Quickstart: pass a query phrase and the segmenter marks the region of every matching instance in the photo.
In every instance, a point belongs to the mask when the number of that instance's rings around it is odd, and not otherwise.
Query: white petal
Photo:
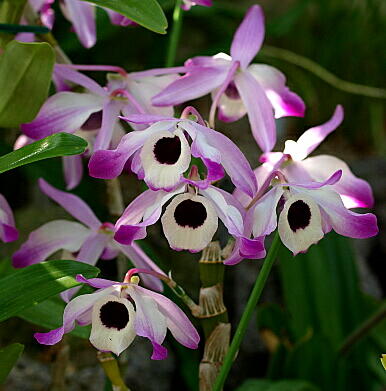
[[[206,247],[217,230],[218,224],[218,217],[212,202],[206,198],[200,195],[188,194],[182,194],[176,196],[167,207],[164,214],[161,219],[164,233],[171,247],[177,250],[186,249],[194,252],[199,251]]]
[[[109,295],[104,297],[93,306],[92,319],[92,326],[90,340],[94,347],[102,351],[110,351],[118,355],[123,351],[131,344],[135,337],[136,333],[134,328],[136,315],[134,308],[130,301],[124,298],[119,298],[113,295]]]
[[[312,198],[302,195],[293,195],[285,202],[284,207],[279,217],[278,230],[283,244],[292,251],[295,255],[300,252],[304,252],[313,244],[318,242],[324,235],[322,228],[321,214],[318,206]]]
[[[153,189],[163,189],[168,190],[177,185],[180,180],[181,176],[189,167],[191,156],[190,147],[182,130],[178,129],[174,132],[162,131],[155,134],[146,141],[142,148],[140,155],[145,175],[145,182]]]

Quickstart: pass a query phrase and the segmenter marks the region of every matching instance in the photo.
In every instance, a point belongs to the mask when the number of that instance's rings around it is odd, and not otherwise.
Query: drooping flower
[[[17,240],[19,235],[17,230],[15,226],[14,216],[12,210],[4,196],[0,193],[0,240],[6,243],[11,242]]]
[[[182,185],[172,192],[146,190],[130,203],[122,215],[118,220],[115,227],[116,232],[114,237],[119,243],[130,244],[135,240],[145,238],[147,234],[146,230],[147,226],[154,224],[160,219],[163,206],[172,200],[166,208],[161,219],[163,230],[170,247],[176,250],[188,250],[192,252],[199,252],[208,245],[217,230],[219,217],[229,232],[236,240],[235,248],[231,258],[247,258],[254,259],[264,257],[265,251],[262,245],[264,238],[250,239],[250,235],[245,235],[244,221],[246,217],[245,209],[232,195],[221,189],[211,186],[204,189],[200,189],[191,185]]]
[[[138,244],[133,242],[129,245],[123,245],[114,240],[114,225],[108,222],[102,223],[85,202],[75,195],[58,190],[40,178],[39,182],[40,190],[60,205],[79,222],[63,220],[55,220],[47,223],[30,233],[28,240],[13,254],[13,266],[19,268],[43,261],[58,250],[66,250],[72,253],[78,252],[75,260],[93,265],[100,259],[113,259],[120,252],[127,256],[137,267],[148,269],[163,274],[162,270],[145,254]],[[144,276],[144,282],[153,289],[162,290],[162,285],[159,280],[151,276]],[[67,301],[71,298],[75,291],[71,289],[61,296]]]
[[[167,358],[167,349],[162,345],[168,329],[179,343],[191,349],[197,349],[200,338],[196,330],[182,310],[170,300],[162,295],[138,286],[138,277],[131,277],[129,281],[121,283],[98,278],[86,279],[79,274],[76,278],[78,282],[85,283],[97,289],[94,293],[79,296],[70,301],[65,308],[63,316],[63,325],[59,328],[46,333],[36,333],[35,337],[40,344],[53,345],[59,342],[65,334],[71,331],[75,326],[76,322],[82,326],[91,324],[91,330],[90,341],[94,347],[102,351],[109,351],[118,355],[132,343],[136,335],[148,338],[153,346],[153,353],[151,357],[154,360],[161,360]]]
[[[324,181],[335,172],[342,169],[342,176],[340,180],[331,187],[340,195],[346,208],[369,207],[373,206],[374,201],[371,187],[366,181],[355,176],[345,162],[335,156],[327,155],[321,155],[308,157],[319,145],[324,139],[340,125],[343,120],[343,107],[337,106],[332,118],[324,124],[309,129],[303,133],[297,141],[288,140],[285,144],[285,148],[283,153],[277,152],[267,153],[261,156],[260,160],[263,164],[254,171],[259,184],[263,184],[271,173],[275,170],[280,169],[289,182],[297,183],[301,182],[318,181]]]
[[[275,68],[264,64],[250,64],[262,45],[264,37],[264,18],[262,10],[258,5],[254,5],[248,11],[243,21],[236,32],[230,50],[231,56],[221,53],[213,57],[196,57],[187,61],[184,68],[187,73],[172,83],[153,98],[153,104],[159,106],[176,105],[211,93],[213,101],[211,110],[210,123],[214,123],[214,116],[217,106],[219,110],[219,119],[224,121],[231,122],[238,120],[247,113],[249,118],[253,135],[261,149],[265,152],[271,151],[275,144],[276,138],[275,122],[273,112],[274,110],[276,118],[287,116],[303,116],[305,108],[304,104],[300,97],[288,89],[284,75]]]
[[[253,222],[252,230],[254,236],[259,237],[268,235],[278,227],[278,231],[283,244],[295,254],[305,252],[311,245],[318,242],[324,235],[332,230],[343,236],[360,239],[375,236],[378,232],[376,216],[370,213],[360,214],[351,211],[345,207],[340,196],[336,191],[334,187],[342,177],[342,170],[338,170],[323,182],[312,181],[308,182],[289,182],[281,172],[276,172],[281,179],[281,183],[277,183],[254,205],[248,210],[249,217]],[[277,221],[276,210],[280,200],[284,202]]]
[[[181,8],[186,11],[190,10],[192,6],[200,5],[201,6],[209,7],[213,5],[212,0],[183,0],[182,5],[181,3]]]
[[[133,156],[131,168],[140,178],[145,180],[148,186],[154,190],[161,189],[169,191],[174,189],[182,183],[192,183],[201,188],[207,188],[212,181],[220,179],[224,176],[223,167],[233,182],[240,190],[253,197],[257,190],[257,184],[247,159],[233,142],[221,133],[209,128],[189,119],[164,118],[159,116],[145,115],[131,115],[122,119],[140,124],[153,122],[153,124],[145,130],[131,132],[124,136],[115,150],[97,151],[92,157],[89,164],[91,176],[106,179],[110,179],[120,175],[128,159]],[[193,181],[182,175],[188,170],[191,160],[191,156],[202,159],[207,168],[207,179],[200,181]],[[188,135],[192,142],[189,146]]]

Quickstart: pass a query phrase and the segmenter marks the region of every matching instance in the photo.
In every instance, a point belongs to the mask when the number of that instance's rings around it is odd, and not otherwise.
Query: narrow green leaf
[[[23,165],[49,158],[61,156],[75,155],[84,152],[87,146],[87,142],[78,136],[66,133],[58,133],[53,135],[52,135],[16,150],[0,157],[0,173],[4,172]]]
[[[31,323],[45,328],[50,330],[55,329],[61,326],[63,322],[63,314],[66,303],[65,303],[59,298],[53,297],[32,306],[26,309],[22,312],[18,314],[18,317]],[[90,335],[90,326],[76,326],[69,334],[73,335],[80,338],[88,339]]]
[[[108,8],[121,14],[142,26],[148,29],[161,34],[166,34],[167,20],[161,7],[156,0],[83,0],[103,7]]]
[[[19,23],[23,13],[27,0],[0,0],[0,23],[9,24],[14,24]],[[0,47],[5,49],[6,44],[12,40],[13,36],[9,34],[5,34],[0,32]]]
[[[0,58],[0,127],[14,127],[26,122],[30,122],[36,115],[47,97],[51,79],[55,58],[54,52],[50,45],[46,43],[23,43],[16,41],[12,41],[6,47],[4,52]]]
[[[55,260],[43,262],[20,269],[0,280],[0,321],[4,320],[19,314],[31,306],[72,287],[80,285],[74,278],[77,274],[82,274],[89,278],[98,275],[99,269],[84,263],[65,260]]]
[[[18,343],[14,343],[0,350],[0,384],[4,383],[8,375],[16,363],[23,351],[24,347],[23,345]]]

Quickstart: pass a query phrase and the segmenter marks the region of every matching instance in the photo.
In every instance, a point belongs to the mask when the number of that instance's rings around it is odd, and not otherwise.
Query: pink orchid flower
[[[131,277],[129,281],[121,283],[98,278],[86,279],[81,275],[77,275],[76,280],[98,289],[93,293],[79,296],[70,301],[65,308],[63,316],[63,325],[59,328],[46,333],[36,333],[35,337],[40,344],[53,345],[59,342],[65,334],[74,329],[76,323],[82,326],[91,324],[90,341],[97,350],[113,352],[118,355],[132,343],[136,335],[148,338],[154,347],[151,359],[156,360],[166,359],[168,351],[162,344],[169,329],[176,340],[183,345],[191,349],[197,349],[200,338],[196,330],[182,310],[170,300],[162,295],[138,286],[138,277]]]
[[[275,68],[264,64],[250,64],[260,49],[264,38],[264,18],[262,10],[258,5],[254,5],[248,11],[243,21],[236,32],[230,50],[231,56],[221,53],[213,57],[196,57],[187,61],[184,68],[187,73],[172,83],[153,98],[153,105],[162,106],[176,105],[211,93],[213,101],[210,113],[210,123],[214,124],[215,109],[219,108],[219,119],[228,122],[236,121],[247,113],[254,138],[264,152],[270,152],[276,143],[276,131],[273,110],[276,118],[287,116],[303,116],[305,108],[304,104],[300,97],[288,89],[284,75]]]
[[[136,267],[152,270],[161,274],[165,273],[150,259],[136,243],[129,245],[123,245],[114,240],[115,226],[108,222],[102,223],[85,202],[75,195],[58,190],[40,178],[39,182],[40,190],[60,205],[79,222],[63,220],[55,220],[47,223],[30,233],[28,239],[13,256],[13,266],[17,268],[24,267],[43,261],[58,250],[66,250],[72,253],[78,252],[76,260],[82,262],[95,265],[99,259],[114,259],[120,251],[129,258]],[[144,276],[145,284],[155,290],[162,290],[162,285],[159,280],[151,276]],[[68,301],[77,290],[76,287],[61,294],[64,300]]]
[[[255,170],[255,173],[258,183],[262,185],[273,171],[279,169],[289,181],[294,183],[314,181],[324,181],[335,172],[338,170],[342,170],[342,177],[338,182],[330,187],[340,195],[346,208],[369,207],[373,206],[374,201],[371,187],[366,181],[355,176],[345,162],[338,158],[330,155],[309,156],[319,145],[324,139],[340,125],[343,120],[343,107],[337,106],[335,111],[330,120],[323,124],[312,128],[304,132],[297,141],[288,140],[285,144],[284,152],[274,152],[263,154],[260,160],[263,164]]]
[[[257,190],[257,183],[247,160],[240,150],[230,139],[218,132],[189,119],[180,119],[149,115],[130,115],[122,119],[139,124],[148,123],[154,123],[145,130],[131,132],[125,135],[115,150],[98,150],[91,158],[89,163],[90,175],[97,178],[110,179],[120,175],[128,159],[133,156],[131,168],[138,175],[140,179],[144,179],[149,187],[154,190],[162,189],[169,192],[184,183],[192,183],[200,188],[206,188],[214,181],[221,179],[224,175],[223,167],[233,182],[240,190],[253,197]],[[190,166],[191,156],[202,159],[207,168],[207,176],[205,180],[195,181],[188,179],[183,176]],[[190,146],[188,139],[192,141]]]
[[[229,232],[237,241],[231,259],[236,257],[253,259],[265,257],[263,238],[250,239],[245,233],[244,221],[246,216],[245,208],[230,194],[225,191],[213,186],[202,189],[189,185],[182,185],[172,192],[147,190],[131,202],[116,223],[114,239],[120,243],[130,245],[134,240],[143,239],[147,236],[146,228],[155,223],[161,218],[164,233],[171,248],[178,251],[187,250],[194,253],[200,251],[209,244],[217,230],[219,217]],[[164,212],[162,217],[162,207],[169,203]]]
[[[15,223],[13,214],[11,209],[7,201],[4,196],[0,193],[0,240],[6,243],[11,242],[17,240],[19,235],[18,231],[15,227]]]
[[[292,251],[294,255],[307,251],[310,246],[318,242],[326,234],[332,230],[343,236],[354,238],[368,238],[376,235],[378,231],[376,216],[370,213],[360,214],[351,211],[345,207],[340,196],[334,188],[342,176],[342,170],[338,170],[323,182],[310,181],[306,182],[291,182],[280,172],[272,173],[271,178],[278,175],[282,183],[277,183],[253,206],[248,210],[249,218],[253,222],[252,231],[255,237],[267,236],[277,228],[283,244]],[[276,210],[280,200],[284,202],[277,221]]]

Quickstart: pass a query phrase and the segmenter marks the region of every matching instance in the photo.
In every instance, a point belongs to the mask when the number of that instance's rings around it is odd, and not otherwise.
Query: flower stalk
[[[183,16],[183,12],[181,8],[182,0],[176,0],[175,7],[173,13],[173,24],[171,33],[168,46],[166,64],[165,62],[166,67],[171,67],[174,65],[176,56],[177,49],[181,32]]]
[[[269,251],[264,261],[263,266],[257,278],[238,326],[228,351],[225,357],[224,362],[220,370],[212,391],[218,391],[222,390],[232,365],[245,334],[246,330],[268,278],[270,272],[277,256],[280,245],[279,233],[276,233]]]
[[[97,357],[104,371],[106,376],[110,381],[112,385],[114,391],[130,391],[128,387],[125,384],[121,376],[117,360],[113,356],[111,353],[103,352],[98,352]]]

